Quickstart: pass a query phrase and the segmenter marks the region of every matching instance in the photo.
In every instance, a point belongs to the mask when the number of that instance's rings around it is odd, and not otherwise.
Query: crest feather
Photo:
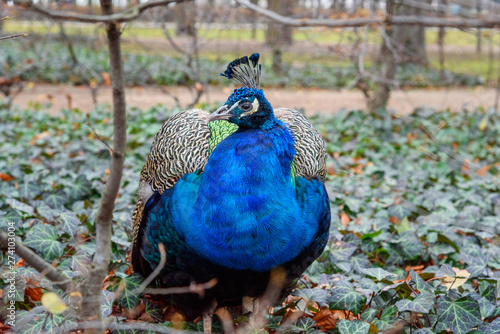
[[[258,63],[260,56],[257,52],[248,57],[247,56],[240,58],[236,59],[229,64],[225,72],[221,73],[221,76],[224,76],[230,79],[233,79],[238,82],[244,87],[258,89],[260,89],[261,65]]]

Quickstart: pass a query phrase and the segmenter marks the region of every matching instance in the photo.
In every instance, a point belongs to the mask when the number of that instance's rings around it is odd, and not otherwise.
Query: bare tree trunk
[[[177,23],[176,33],[178,36],[183,35],[193,36],[194,34],[195,15],[196,9],[194,3],[177,3],[174,9],[176,25]]]
[[[292,27],[280,25],[273,22],[269,22],[266,37],[266,43],[271,46],[273,58],[273,70],[277,73],[283,73],[282,52],[283,46],[292,44]],[[268,9],[286,16],[290,16],[293,12],[293,8],[296,0],[286,0],[282,1],[278,0],[268,0]]]
[[[425,33],[425,27],[416,25],[411,27],[410,25],[404,26],[397,26],[397,32],[394,37],[396,46],[401,56],[400,59],[400,64],[409,64],[407,63],[420,64],[426,66],[428,65],[428,59],[426,54]],[[403,5],[396,8],[396,15],[422,15],[422,10],[418,8]],[[423,2],[427,2],[430,0],[419,0]]]
[[[116,23],[108,23],[106,27],[110,59],[110,72],[112,84],[114,125],[113,131],[113,145],[111,154],[110,173],[104,188],[95,221],[96,235],[96,252],[90,267],[89,274],[83,285],[81,290],[83,297],[81,312],[81,316],[88,320],[101,321],[101,297],[102,283],[108,270],[108,265],[110,260],[111,250],[112,219],[115,200],[117,196],[121,180],[126,144],[126,107],[124,87],[124,80],[120,40],[120,29]],[[113,13],[112,0],[100,0],[102,14],[109,15]],[[86,333],[103,333],[104,329],[87,329]]]
[[[368,101],[368,108],[370,112],[374,113],[380,108],[385,108],[389,100],[391,88],[390,81],[394,80],[396,72],[396,58],[388,43],[392,35],[396,35],[398,27],[393,27],[393,31],[387,30],[388,39],[383,39],[379,55],[379,75],[381,82],[378,83],[375,90]]]
[[[482,41],[481,30],[479,27],[476,32],[476,36],[477,40],[476,45],[476,51],[477,53],[481,53],[482,49]],[[480,14],[482,9],[481,2],[482,1],[478,0],[476,1],[476,5],[477,15],[479,15]]]
[[[445,67],[445,61],[444,46],[445,28],[443,27],[439,27],[438,36],[439,56],[440,72],[441,79],[443,80],[445,79],[444,75]],[[448,1],[449,0],[440,0],[438,3],[446,6]],[[440,14],[444,16],[444,13]]]
[[[277,43],[287,44],[288,45],[292,44],[292,26],[285,26],[273,22],[269,22],[267,31],[266,42],[269,46]],[[268,0],[268,9],[275,12],[288,17],[293,14],[293,8],[295,4],[295,0]]]
[[[254,41],[256,38],[257,26],[257,22],[258,16],[256,12],[252,11],[251,13],[252,17],[252,26],[251,37]],[[250,0],[251,3],[256,5],[258,4],[258,0]]]

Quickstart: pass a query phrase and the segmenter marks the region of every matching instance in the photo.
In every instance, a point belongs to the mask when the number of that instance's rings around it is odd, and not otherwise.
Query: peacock
[[[225,103],[213,113],[197,109],[180,112],[167,120],[156,135],[149,155],[141,172],[138,201],[133,214],[134,233],[131,260],[134,271],[148,277],[160,262],[159,244],[163,243],[166,253],[166,263],[157,278],[158,285],[164,287],[186,287],[194,282],[203,283],[215,278],[218,284],[205,291],[203,298],[193,293],[175,295],[175,304],[191,318],[203,315],[204,332],[210,332],[213,312],[218,307],[242,305],[242,300],[257,299],[264,294],[276,269],[285,278],[279,288],[280,298],[289,293],[305,270],[323,251],[328,239],[330,220],[329,200],[324,184],[326,172],[326,156],[325,145],[320,135],[301,113],[293,109],[273,108],[260,88],[261,70],[258,52],[250,56],[235,59],[221,75],[238,82],[242,87],[234,90]]]

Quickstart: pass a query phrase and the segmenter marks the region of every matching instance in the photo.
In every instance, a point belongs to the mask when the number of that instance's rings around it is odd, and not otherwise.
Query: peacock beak
[[[208,119],[208,123],[209,122],[217,120],[226,120],[232,117],[233,116],[230,112],[232,111],[232,108],[230,109],[229,110],[227,105],[224,105],[219,108],[213,113],[209,115]]]

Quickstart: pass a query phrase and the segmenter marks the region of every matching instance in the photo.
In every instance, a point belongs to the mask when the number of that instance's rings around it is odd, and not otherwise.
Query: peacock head
[[[229,97],[223,106],[222,106],[209,116],[209,121],[220,120],[226,120],[239,126],[245,128],[260,128],[264,129],[272,127],[276,121],[272,107],[265,97],[263,92],[260,88],[260,82],[261,66],[258,62],[259,58],[259,53],[254,53],[249,57],[245,57],[237,59],[230,63],[225,72],[220,75],[235,80],[243,85],[243,87],[235,90]]]

